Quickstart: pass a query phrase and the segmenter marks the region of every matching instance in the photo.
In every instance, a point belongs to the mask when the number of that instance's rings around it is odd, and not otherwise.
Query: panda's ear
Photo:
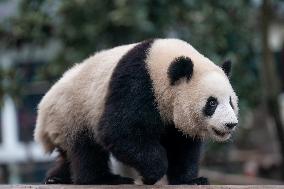
[[[167,73],[170,80],[170,84],[173,85],[180,79],[182,78],[186,78],[188,80],[190,79],[193,73],[193,64],[190,58],[189,57],[181,56],[176,58],[175,58],[170,65],[168,69],[168,73]]]
[[[226,60],[222,65],[221,67],[222,69],[229,78],[231,71],[231,64],[232,64],[230,60]]]

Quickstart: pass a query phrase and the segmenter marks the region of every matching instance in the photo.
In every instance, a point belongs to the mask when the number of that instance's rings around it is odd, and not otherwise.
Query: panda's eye
[[[209,105],[212,107],[218,106],[217,105],[217,100],[215,99],[213,99],[209,101]]]
[[[210,96],[207,100],[205,107],[203,108],[203,112],[205,116],[211,117],[214,113],[218,105],[218,101],[217,98]]]

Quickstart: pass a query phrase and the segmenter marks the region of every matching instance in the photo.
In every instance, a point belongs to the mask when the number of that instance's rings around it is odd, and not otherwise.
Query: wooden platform
[[[200,186],[194,186],[180,185],[176,186],[172,185],[157,185],[153,186],[137,185],[119,185],[115,186],[97,185],[0,185],[0,189],[52,189],[103,189],[164,189],[162,188],[169,189],[284,189],[284,185],[246,185],[240,186],[242,185],[220,185]]]

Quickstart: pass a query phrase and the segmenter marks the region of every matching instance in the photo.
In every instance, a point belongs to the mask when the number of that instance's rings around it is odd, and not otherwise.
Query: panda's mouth
[[[213,131],[216,136],[220,138],[228,138],[230,136],[231,132],[228,131],[228,132],[217,130],[219,129],[212,128]]]

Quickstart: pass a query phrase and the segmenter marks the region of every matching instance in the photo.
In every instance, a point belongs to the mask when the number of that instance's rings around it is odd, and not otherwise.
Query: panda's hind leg
[[[70,171],[70,164],[68,160],[67,159],[66,152],[65,152],[62,150],[58,150],[59,153],[58,157],[57,157],[54,165],[48,172],[44,182],[46,184],[70,184],[72,183]]]
[[[74,184],[106,184],[110,185],[125,184],[133,184],[134,180],[133,179],[113,174],[110,171],[109,164],[110,156],[109,152],[104,149],[94,139],[89,131],[84,130],[78,133],[70,152],[71,170]]]

